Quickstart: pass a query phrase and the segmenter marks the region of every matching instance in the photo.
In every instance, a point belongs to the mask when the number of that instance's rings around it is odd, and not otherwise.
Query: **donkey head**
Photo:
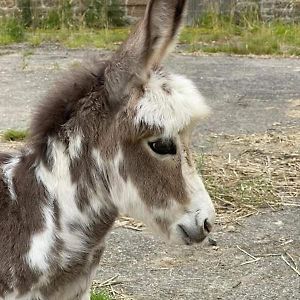
[[[140,219],[166,236],[169,240],[189,244],[202,241],[211,231],[215,214],[212,202],[193,163],[189,147],[191,132],[197,121],[208,113],[208,108],[193,83],[184,77],[167,73],[160,65],[175,40],[180,28],[186,5],[186,0],[150,0],[146,10],[145,16],[134,32],[114,56],[105,70],[105,88],[110,101],[117,109],[115,116],[116,123],[114,139],[118,146],[118,150],[113,159],[114,172],[111,172],[111,192],[113,203],[123,212]]]

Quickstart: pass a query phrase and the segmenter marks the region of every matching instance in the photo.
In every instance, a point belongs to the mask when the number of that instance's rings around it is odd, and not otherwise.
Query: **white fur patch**
[[[69,154],[71,159],[74,159],[79,157],[81,153],[82,147],[82,136],[79,134],[76,135],[71,137],[70,136],[69,145]]]
[[[44,207],[43,212],[45,223],[45,228],[43,231],[36,234],[32,237],[30,248],[26,258],[29,265],[32,269],[38,270],[42,272],[46,272],[48,270],[49,266],[48,258],[52,248],[53,248],[55,238],[54,234],[55,228],[53,217],[53,213],[49,207]]]
[[[142,200],[138,188],[134,185],[129,176],[125,181],[119,173],[119,167],[123,160],[124,159],[121,151],[120,150],[111,163],[111,184],[111,200],[121,213],[143,221],[146,224],[155,232],[161,234],[161,230],[158,226],[156,219],[158,217],[162,219],[179,218],[180,208],[176,202],[170,199],[169,203],[169,207],[165,209],[154,207],[150,207]]]
[[[137,189],[133,184],[129,178],[125,181],[119,173],[119,165],[124,161],[123,155],[120,150],[111,162],[110,160],[110,166],[109,164],[111,179],[110,177],[111,185],[110,195],[113,203],[118,209],[120,213],[129,215],[138,219],[140,219],[147,223],[146,219],[149,218],[149,212],[146,206],[141,199]]]
[[[140,100],[137,106],[137,114],[135,120],[136,124],[145,123],[150,126],[157,126],[163,128],[165,135],[173,135],[177,133],[194,122],[205,116],[209,113],[209,109],[203,97],[192,82],[183,76],[169,74],[167,79],[156,73],[153,73],[146,89],[144,97]],[[169,91],[169,93],[162,87],[164,83]]]
[[[3,165],[3,170],[5,183],[7,184],[12,200],[17,200],[17,197],[15,191],[13,182],[14,170],[20,161],[20,157],[18,156],[17,156],[10,159],[9,162]]]
[[[190,201],[189,205],[185,208],[185,212],[177,222],[173,223],[172,228],[171,240],[174,242],[182,242],[182,238],[178,235],[177,228],[177,224],[182,224],[186,227],[193,231],[197,231],[197,226],[195,220],[197,219],[198,224],[203,224],[207,218],[210,224],[214,224],[215,218],[215,211],[213,203],[205,187],[201,178],[197,173],[196,170],[192,170],[185,162],[182,166],[183,172],[182,172],[184,177],[186,186],[186,190],[189,196]]]
[[[197,212],[198,217],[203,223],[205,219],[208,219],[212,225],[215,219],[215,211],[213,203],[203,183],[202,178],[195,172],[191,173],[185,163],[183,169],[183,175],[185,179],[186,189],[188,193],[191,200],[189,207],[187,208],[189,212]]]
[[[41,162],[37,167],[36,172],[36,176],[39,181],[41,181],[48,191],[51,198],[57,200],[60,212],[61,230],[57,235],[64,241],[65,248],[70,250],[73,253],[85,251],[85,243],[84,238],[71,231],[68,225],[73,222],[77,222],[84,226],[89,224],[90,220],[89,216],[80,211],[75,201],[75,198],[77,190],[77,185],[72,182],[70,171],[70,159],[66,151],[66,147],[60,142],[52,140],[48,143],[52,145],[51,153],[54,162],[52,171],[49,171]],[[64,263],[68,263],[71,256],[70,252],[63,254]]]

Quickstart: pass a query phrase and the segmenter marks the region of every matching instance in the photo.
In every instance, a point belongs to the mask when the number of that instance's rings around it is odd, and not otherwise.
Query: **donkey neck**
[[[47,148],[47,157],[37,163],[35,170],[37,180],[44,186],[47,192],[48,203],[54,207],[57,206],[59,221],[56,221],[59,226],[57,235],[63,240],[67,248],[74,249],[71,251],[86,251],[91,248],[100,244],[113,224],[118,213],[117,208],[110,202],[110,196],[105,179],[105,165],[99,166],[93,155],[93,149],[89,144],[85,143],[80,135],[75,135],[66,143],[53,138],[49,138]]]

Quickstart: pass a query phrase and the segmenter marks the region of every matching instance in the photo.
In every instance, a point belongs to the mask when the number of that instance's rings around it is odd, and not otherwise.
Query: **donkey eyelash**
[[[148,144],[152,151],[160,155],[176,155],[177,151],[177,148],[175,142],[171,139],[157,139],[157,140],[149,142],[148,143]]]

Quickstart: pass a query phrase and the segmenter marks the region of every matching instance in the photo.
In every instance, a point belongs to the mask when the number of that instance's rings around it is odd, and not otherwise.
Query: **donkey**
[[[214,220],[214,207],[201,179],[197,173],[189,150],[190,134],[198,120],[208,113],[208,108],[193,83],[184,77],[168,73],[161,64],[175,40],[181,25],[186,5],[186,0],[150,0],[143,18],[129,38],[108,61],[95,62],[92,67],[72,72],[69,78],[61,81],[38,108],[33,120],[27,145],[16,154],[0,153],[0,299],[45,300],[89,300],[89,289],[103,251],[105,238],[120,212],[140,219],[171,241],[184,244],[198,243],[204,240],[211,230]]]

